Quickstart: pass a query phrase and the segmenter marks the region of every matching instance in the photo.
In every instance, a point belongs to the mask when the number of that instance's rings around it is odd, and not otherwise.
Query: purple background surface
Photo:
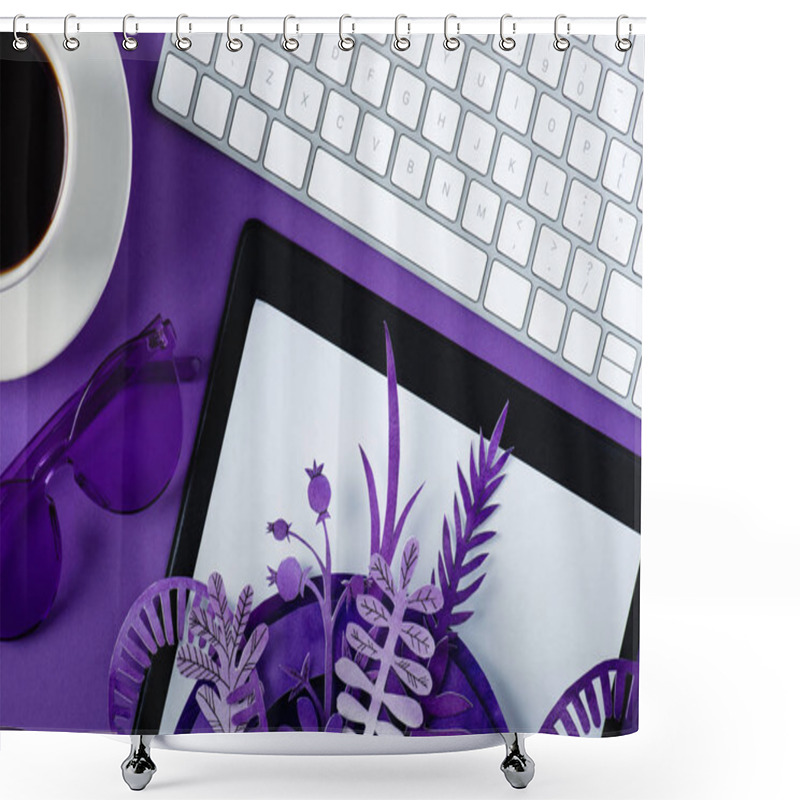
[[[332,224],[157,114],[149,101],[163,36],[141,35],[136,52],[121,51],[128,81],[133,131],[133,167],[131,197],[124,233],[109,283],[91,318],[69,347],[50,364],[27,378],[1,384],[2,430],[0,469],[9,463],[59,405],[116,345],[140,331],[158,312],[173,321],[178,339],[176,354],[199,356],[205,364],[201,379],[182,386],[184,410],[183,451],[172,483],[156,505],[138,515],[118,516],[101,510],[83,495],[66,469],[51,484],[62,529],[63,565],[59,592],[50,615],[36,632],[18,641],[0,643],[0,725],[32,729],[78,731],[107,731],[107,669],[118,629],[140,591],[165,573],[185,476],[238,237],[245,220],[255,216],[370,288],[639,453],[640,423],[615,405]]]

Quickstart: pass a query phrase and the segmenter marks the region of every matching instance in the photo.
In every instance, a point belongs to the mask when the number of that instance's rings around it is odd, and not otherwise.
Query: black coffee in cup
[[[0,274],[9,273],[24,262],[44,238],[54,217],[64,174],[66,135],[64,108],[59,82],[52,64],[34,36],[27,34],[28,48],[21,52],[13,48],[13,35],[4,33],[0,37]]]

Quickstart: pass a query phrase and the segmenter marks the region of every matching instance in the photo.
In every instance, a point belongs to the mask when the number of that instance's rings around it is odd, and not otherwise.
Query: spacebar
[[[347,165],[318,148],[308,188],[310,197],[475,302],[479,297],[487,260],[485,253]]]

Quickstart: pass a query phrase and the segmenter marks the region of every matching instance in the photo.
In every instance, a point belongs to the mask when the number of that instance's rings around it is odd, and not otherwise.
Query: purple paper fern
[[[453,496],[453,536],[446,515],[443,522],[442,549],[438,561],[438,578],[443,597],[443,608],[436,616],[432,632],[437,642],[454,628],[470,618],[474,612],[456,609],[473,596],[480,587],[487,573],[482,572],[467,586],[462,588],[462,582],[480,569],[488,556],[486,552],[475,555],[474,551],[486,544],[496,535],[496,531],[481,529],[499,506],[489,502],[506,477],[501,473],[514,448],[501,452],[499,446],[508,409],[507,402],[498,419],[488,444],[481,434],[479,439],[477,464],[474,449],[470,449],[469,484],[459,464],[457,471],[463,516],[460,509],[458,495]]]
[[[210,575],[208,586],[209,603],[207,608],[193,607],[189,620],[190,631],[201,640],[195,645],[184,643],[178,648],[176,664],[181,675],[191,679],[209,682],[197,691],[197,703],[214,732],[237,732],[245,730],[254,716],[261,716],[262,730],[266,729],[266,715],[258,712],[263,706],[263,689],[254,670],[269,638],[267,624],[258,624],[246,639],[245,630],[252,610],[253,590],[249,584],[243,588],[234,612],[230,611],[222,577],[215,572]]]
[[[431,614],[442,607],[442,594],[434,585],[426,585],[409,594],[408,587],[418,561],[419,547],[416,539],[410,538],[404,550],[400,570],[400,581],[396,582],[388,563],[379,552],[372,555],[369,576],[391,602],[391,610],[379,599],[371,595],[362,594],[357,599],[357,608],[362,619],[374,629],[385,631],[382,644],[356,623],[349,623],[345,634],[348,644],[356,654],[379,663],[377,673],[373,680],[353,658],[341,657],[335,664],[336,675],[352,690],[366,693],[370,699],[366,706],[346,690],[337,696],[337,709],[343,718],[352,723],[363,725],[365,735],[403,733],[392,721],[380,717],[384,708],[402,725],[410,729],[417,728],[423,723],[423,712],[419,701],[407,694],[387,691],[388,680],[392,671],[413,694],[424,696],[431,692],[432,679],[427,667],[415,659],[397,652],[400,642],[419,659],[430,660],[435,650],[433,638],[425,627],[405,619],[407,609]]]

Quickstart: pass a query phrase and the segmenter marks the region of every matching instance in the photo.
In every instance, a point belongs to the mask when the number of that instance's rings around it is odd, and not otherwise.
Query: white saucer
[[[65,349],[86,323],[107,284],[116,256],[126,216],[131,180],[131,125],[127,85],[117,42],[113,34],[90,33],[81,37],[79,50],[68,52],[62,46],[63,36],[37,35],[62,78],[68,119],[68,183],[51,237],[38,264],[20,280],[0,292],[0,381],[22,377],[44,366]]]

